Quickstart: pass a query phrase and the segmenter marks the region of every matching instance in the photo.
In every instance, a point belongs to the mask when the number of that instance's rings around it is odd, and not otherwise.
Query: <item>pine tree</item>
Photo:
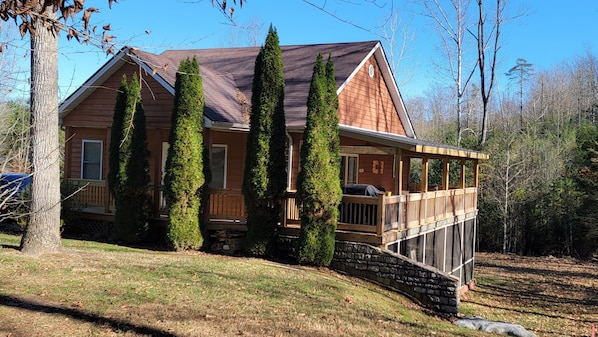
[[[286,187],[287,168],[286,147],[286,125],[284,113],[284,80],[282,60],[282,55],[276,30],[271,25],[264,45],[256,58],[252,91],[252,106],[247,144],[246,161],[243,184],[243,190],[248,216],[247,221],[248,231],[245,243],[245,248],[248,253],[255,255],[264,255],[271,254],[276,234],[277,223],[280,221],[282,200]]]
[[[118,95],[113,118],[113,130],[111,134],[110,163],[110,170],[109,177],[113,177],[109,187],[115,200],[115,224],[117,237],[121,240],[129,243],[142,241],[146,238],[149,226],[148,221],[150,215],[151,201],[148,191],[150,181],[147,142],[145,114],[141,100],[141,91],[139,82],[135,73],[128,85],[124,75],[121,81],[121,89]]]
[[[202,137],[204,101],[202,81],[196,57],[191,60],[187,59],[180,62],[175,84],[175,99],[173,112],[171,118],[171,130],[169,138],[170,145],[166,164],[165,187],[165,195],[168,209],[169,219],[167,234],[167,242],[173,250],[199,249],[204,241],[201,233],[199,218],[201,204],[200,189],[204,183],[202,152]]]
[[[338,116],[338,100],[336,96],[336,85],[334,79],[334,69],[330,56],[325,68],[322,62],[322,55],[318,54],[314,67],[307,104],[307,118],[301,151],[301,170],[298,177],[297,195],[300,205],[301,229],[298,242],[297,255],[298,262],[316,265],[329,265],[332,260],[334,252],[335,234],[338,215],[338,206],[342,198],[342,193],[340,182]]]

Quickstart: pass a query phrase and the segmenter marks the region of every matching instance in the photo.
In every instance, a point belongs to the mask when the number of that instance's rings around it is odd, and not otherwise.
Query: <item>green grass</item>
[[[319,336],[476,336],[491,335],[456,327],[450,321],[425,314],[421,308],[402,296],[366,282],[324,269],[317,269],[253,258],[221,256],[197,252],[161,252],[86,241],[63,240],[64,251],[37,258],[22,255],[16,248],[21,240],[18,236],[0,234],[0,332],[0,336]],[[598,283],[598,266],[594,263],[582,263],[572,260],[544,258],[525,258],[495,254],[478,254],[476,267],[477,287],[462,296],[461,315],[474,316],[520,324],[541,336],[588,336],[591,321],[598,323],[598,305],[596,298]]]
[[[117,334],[132,336],[148,335],[181,336],[475,336],[480,334],[456,327],[446,320],[424,314],[421,308],[399,295],[362,281],[322,269],[309,268],[252,258],[219,256],[198,252],[159,252],[85,241],[63,240],[63,252],[37,258],[24,256],[15,249],[19,242],[19,237],[1,234],[0,242],[4,247],[0,254],[0,334],[16,336],[110,336]]]

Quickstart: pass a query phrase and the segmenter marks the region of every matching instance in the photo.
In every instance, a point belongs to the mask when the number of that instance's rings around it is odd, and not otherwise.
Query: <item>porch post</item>
[[[445,192],[442,192],[444,197],[443,198],[444,206],[443,204],[442,214],[434,214],[436,217],[441,219],[448,218],[447,212],[450,200],[449,201],[450,175],[450,163],[448,158],[443,158],[443,173],[442,190]],[[435,212],[439,213],[439,209]],[[438,198],[438,195],[435,196]]]
[[[427,157],[422,157],[422,185],[420,189],[422,194],[421,206],[424,208],[420,212],[420,223],[419,221],[420,226],[426,223],[428,208],[428,188],[429,176],[428,178],[429,170],[429,161]],[[425,235],[424,238],[425,241]],[[425,242],[424,245],[425,248]]]
[[[420,191],[424,193],[428,191],[428,187],[429,177],[428,178],[429,170],[429,162],[427,157],[423,157],[422,160],[422,181]]]
[[[411,159],[412,158],[408,157],[403,158],[402,153],[401,151],[401,155],[403,164],[402,168],[403,170],[401,177],[402,181],[406,176],[407,182],[407,191],[410,192],[410,173]],[[403,189],[403,186],[401,184],[400,189]]]
[[[384,232],[385,222],[385,198],[384,194],[380,194],[379,196],[378,194],[378,204],[377,231],[377,235],[381,237]]]
[[[448,158],[444,158],[443,161],[443,173],[442,190],[448,190],[449,188],[449,176],[450,164]]]
[[[473,181],[474,187],[479,187],[479,161],[477,160],[474,161],[473,176],[474,174]]]
[[[474,199],[474,207],[477,211],[478,206],[477,205],[478,200],[479,180],[479,161],[477,160],[474,161],[473,174],[473,182],[474,186],[476,189],[476,195]]]
[[[394,193],[400,195],[402,194],[403,178],[403,163],[402,152],[400,148],[396,148],[395,159],[395,189]]]
[[[466,186],[466,167],[465,162],[466,161],[462,160],[460,162],[461,169],[460,174],[460,188],[465,188]]]

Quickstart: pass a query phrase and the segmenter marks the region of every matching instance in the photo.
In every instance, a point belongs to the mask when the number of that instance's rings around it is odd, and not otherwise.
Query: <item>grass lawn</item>
[[[311,336],[478,336],[491,335],[456,327],[447,320],[425,314],[419,307],[400,295],[362,281],[326,270],[285,264],[254,258],[220,256],[197,252],[174,253],[145,250],[87,241],[63,240],[64,250],[57,254],[36,258],[24,256],[18,252],[19,236],[0,233],[0,336]],[[535,269],[514,266],[512,271],[499,263],[511,263],[497,256],[480,254],[478,276],[481,285],[462,298],[462,313],[523,324],[540,335],[577,336],[589,335],[588,321],[598,321],[595,286],[584,283],[586,276],[598,281],[598,268],[595,264],[570,273],[555,285],[569,290],[563,297],[550,300],[555,293],[528,293],[527,282],[519,287],[512,283],[513,275],[522,283],[526,274],[540,275]],[[574,290],[585,290],[588,297],[594,292],[590,301],[581,296],[573,298]],[[543,287],[551,287],[553,280],[545,276]],[[553,273],[550,266],[541,265],[538,269]]]

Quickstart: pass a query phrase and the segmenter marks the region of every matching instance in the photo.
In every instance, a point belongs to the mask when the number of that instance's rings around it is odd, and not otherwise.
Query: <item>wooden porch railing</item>
[[[94,208],[103,209],[106,213],[114,209],[114,201],[107,189],[107,181],[102,180],[70,179],[66,179],[69,186],[68,193],[73,193],[70,196],[79,207],[86,208]],[[70,197],[66,195],[62,197]]]
[[[209,210],[208,219],[211,221],[230,221],[238,223],[246,223],[246,214],[244,198],[241,190],[211,189],[209,191]]]
[[[367,233],[374,233],[380,236],[385,232],[392,230],[405,230],[422,226],[468,213],[477,211],[477,188],[471,188],[436,191],[424,193],[414,193],[392,196],[381,195],[377,197],[357,196],[344,195],[340,207],[339,221],[337,226],[337,230]],[[299,211],[296,202],[294,192],[288,192],[284,211],[284,226],[300,224]]]
[[[410,193],[392,196],[382,195],[374,197],[344,195],[340,207],[339,221],[337,227],[338,231],[372,234],[381,236],[386,232],[393,230],[406,230],[419,227],[436,222],[457,217],[477,210],[477,187],[434,191],[423,193]],[[207,219],[212,223],[229,223],[241,225],[246,223],[246,212],[244,200],[241,190],[210,189],[209,212]],[[107,192],[106,181],[69,179],[72,190],[79,189],[72,197],[80,205],[84,208],[100,208],[107,212],[114,210],[114,202]],[[282,227],[298,227],[300,223],[299,205],[297,205],[295,192],[288,192],[283,207]],[[160,188],[158,206],[160,210],[164,205],[162,195]]]

